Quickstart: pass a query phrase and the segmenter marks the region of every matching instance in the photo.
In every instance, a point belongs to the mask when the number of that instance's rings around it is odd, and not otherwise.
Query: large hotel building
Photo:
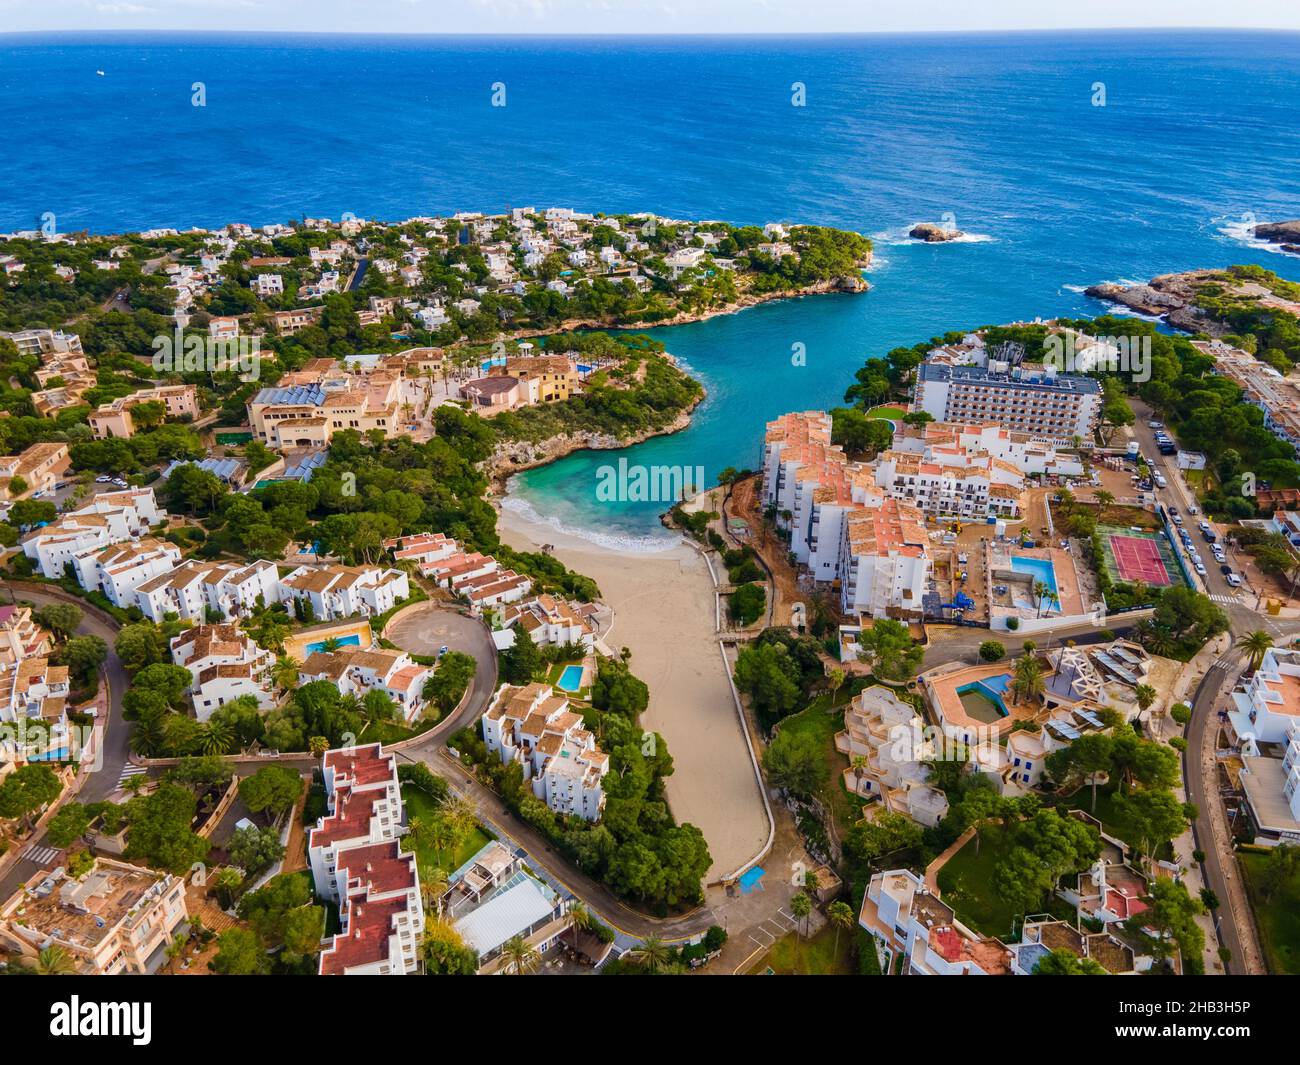
[[[1099,416],[1102,396],[1099,381],[1089,377],[1057,374],[1050,369],[1036,372],[1021,370],[999,373],[980,367],[927,363],[920,366],[914,408],[928,413],[937,421],[975,424],[995,423],[1008,430],[1023,432],[1037,439],[1069,444],[1076,436],[1089,443]]]

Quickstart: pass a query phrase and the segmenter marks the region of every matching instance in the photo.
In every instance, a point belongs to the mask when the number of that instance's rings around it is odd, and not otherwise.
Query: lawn
[[[1268,854],[1254,851],[1242,851],[1238,856],[1245,878],[1270,973],[1293,975],[1300,974],[1300,877],[1294,877],[1285,890],[1278,892],[1271,900],[1265,901],[1256,887]]]
[[[971,928],[990,936],[1006,937],[1011,932],[1019,912],[1003,901],[991,887],[994,868],[1006,857],[1012,846],[1010,833],[1004,833],[995,826],[986,826],[978,855],[976,851],[977,840],[973,838],[940,869],[937,878],[943,902],[952,907],[958,919]]]
[[[879,406],[865,412],[865,416],[868,418],[886,419],[896,421],[900,421],[905,417],[908,412],[901,408],[894,406]]]
[[[467,861],[492,839],[481,827],[477,826],[457,849],[444,852],[419,846],[411,835],[406,836],[406,844],[414,850],[421,865],[442,869],[449,874]],[[407,808],[408,823],[418,818],[426,819],[434,815],[437,808],[432,799],[425,793],[409,785],[402,788],[402,796]]]
[[[844,707],[857,692],[874,682],[856,677],[852,682],[846,683],[836,695],[833,707],[829,693],[818,696],[804,709],[783,719],[780,724],[780,731],[813,735],[824,751],[828,774],[828,780],[825,795],[833,810],[838,831],[841,837],[861,819],[864,800],[852,794],[844,787],[842,773],[849,765],[848,757],[835,749],[833,736],[844,728]]]
[[[759,975],[768,974],[768,968],[776,975],[857,975],[857,970],[854,957],[854,932],[852,928],[840,930],[838,946],[836,951],[836,930],[832,927],[826,927],[806,940],[794,931],[776,941],[763,957],[748,971],[752,974]]]
[[[413,729],[400,720],[368,722],[363,728],[357,742],[361,744],[380,742],[384,744],[390,744],[405,740],[434,726],[440,716],[435,706],[430,704],[426,711],[432,716],[420,718]]]

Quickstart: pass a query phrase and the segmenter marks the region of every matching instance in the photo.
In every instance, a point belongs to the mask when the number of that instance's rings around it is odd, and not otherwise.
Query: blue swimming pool
[[[1002,697],[1010,685],[1012,679],[1010,674],[1001,674],[957,687],[957,694],[966,712],[975,720],[987,724],[995,723],[998,719],[1010,715]]]
[[[1013,572],[1028,574],[1047,585],[1054,594],[1057,590],[1057,584],[1053,565],[1051,560],[1012,555],[1011,568]]]
[[[1059,609],[1058,590],[1053,563],[1049,560],[1030,557],[1013,555],[1011,559],[1011,568],[1013,572],[1029,575],[1035,581],[1040,581],[1051,591],[1039,603],[1030,603],[1036,610],[1049,611],[1054,608]]]
[[[360,646],[360,636],[355,634],[337,638],[338,647],[356,646]],[[306,645],[305,649],[308,654],[324,651],[325,647],[325,641],[318,641]]]
[[[556,686],[567,692],[576,692],[580,690],[583,671],[582,665],[567,665],[559,678]]]

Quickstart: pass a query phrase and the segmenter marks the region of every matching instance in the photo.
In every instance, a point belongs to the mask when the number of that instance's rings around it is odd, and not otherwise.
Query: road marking
[[[147,767],[127,763],[122,770],[118,782],[119,788],[125,785],[128,780],[134,777],[148,773]]]
[[[42,846],[32,843],[22,850],[19,856],[38,865],[45,866],[53,862],[61,853],[59,849],[47,846]]]

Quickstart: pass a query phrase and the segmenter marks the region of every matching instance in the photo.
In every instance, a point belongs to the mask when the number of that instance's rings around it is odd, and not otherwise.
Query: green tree
[[[302,792],[303,784],[302,779],[296,771],[284,766],[268,765],[240,781],[238,789],[239,797],[252,813],[266,813],[272,818],[277,818],[292,809]]]
[[[797,797],[807,799],[819,794],[829,779],[829,772],[824,755],[816,738],[813,734],[781,730],[763,753],[762,764],[773,784]]]
[[[989,640],[981,643],[978,650],[981,659],[987,662],[996,662],[1005,656],[1005,646],[1000,642],[996,640]]]
[[[286,851],[279,838],[279,833],[271,828],[248,827],[235,832],[228,846],[230,860],[245,871],[251,877],[256,877],[283,858]]]
[[[75,632],[81,623],[83,615],[81,609],[74,604],[54,603],[42,607],[33,613],[34,620],[48,629],[58,640],[65,640]]]
[[[223,975],[264,975],[270,972],[270,959],[255,933],[250,930],[236,927],[223,932],[218,938],[219,951],[210,963],[211,971]]]
[[[791,914],[799,921],[801,926],[801,933],[806,935],[807,927],[807,921],[813,909],[812,898],[804,891],[800,891],[793,896],[790,901]]]
[[[48,838],[51,845],[60,849],[68,847],[87,832],[91,821],[90,812],[85,805],[75,802],[64,803],[48,822],[47,827]]]
[[[1236,638],[1235,647],[1246,654],[1250,671],[1254,671],[1259,669],[1267,652],[1273,645],[1273,638],[1265,630],[1255,630]]]
[[[45,764],[29,763],[11,772],[0,784],[0,818],[20,820],[25,831],[30,827],[32,816],[57,799],[62,789],[62,785],[56,773]]]

